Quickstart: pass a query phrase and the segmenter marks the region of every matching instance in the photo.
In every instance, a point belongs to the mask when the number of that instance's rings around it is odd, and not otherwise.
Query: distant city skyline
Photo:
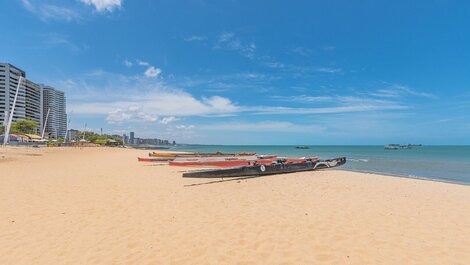
[[[446,1],[363,1],[359,2],[331,1],[195,1],[63,0],[17,0],[0,2],[2,31],[0,38],[0,61],[10,63],[23,69],[31,80],[63,90],[67,96],[67,110],[71,128],[82,129],[88,123],[88,129],[98,133],[101,128],[112,134],[121,135],[134,131],[144,138],[174,139],[178,142],[204,144],[354,144],[418,143],[429,144],[470,144],[470,43],[469,18],[470,3]]]

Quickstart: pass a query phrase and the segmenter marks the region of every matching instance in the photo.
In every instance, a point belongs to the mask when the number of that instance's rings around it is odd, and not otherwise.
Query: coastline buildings
[[[44,121],[48,120],[47,121],[45,128],[50,137],[56,138],[61,137],[65,137],[67,130],[67,118],[66,109],[65,96],[64,92],[59,91],[49,86],[42,86],[43,94],[43,106],[42,110]]]
[[[131,144],[135,144],[134,141],[135,140],[134,137],[134,132],[130,132],[129,136],[129,140],[128,143]]]
[[[13,121],[21,119],[27,119],[36,121],[38,125],[36,129],[37,134],[41,133],[45,123],[48,109],[51,109],[46,126],[46,136],[57,138],[65,136],[67,123],[65,94],[51,87],[38,84],[30,80],[26,79],[26,72],[8,63],[0,63],[0,124],[6,124],[8,120],[8,116],[12,108],[18,82],[20,77],[24,78],[19,88],[18,96],[13,117]]]
[[[22,76],[24,79],[26,77],[26,73],[20,69],[10,64],[0,63],[0,123],[5,124],[7,120],[12,107],[19,79]],[[15,112],[13,114],[13,120],[24,119],[26,115],[25,106],[25,85],[20,85],[16,106]]]
[[[43,91],[41,86],[29,80],[25,80],[25,118],[36,121],[39,126],[36,130],[36,134],[40,134],[43,127],[43,117],[42,113]]]

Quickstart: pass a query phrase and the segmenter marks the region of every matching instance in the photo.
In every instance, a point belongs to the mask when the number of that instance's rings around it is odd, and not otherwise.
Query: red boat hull
[[[166,162],[170,160],[171,160],[171,158],[167,158],[153,157],[139,157],[137,158],[139,162]]]
[[[260,164],[269,165],[273,163],[274,162],[270,159],[265,159],[261,160],[235,160],[213,161],[170,161],[169,164],[171,166],[205,166],[224,167],[228,167],[247,166],[255,164],[253,163]]]

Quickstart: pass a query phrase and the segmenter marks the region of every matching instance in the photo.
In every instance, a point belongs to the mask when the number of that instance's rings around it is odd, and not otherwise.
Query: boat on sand
[[[289,173],[310,171],[335,167],[342,165],[346,163],[346,157],[341,157],[339,158],[324,160],[308,160],[304,162],[292,163],[287,163],[279,162],[268,165],[260,164],[222,169],[207,170],[183,173],[182,177],[189,178],[218,178],[241,177],[259,176]]]
[[[139,157],[137,158],[139,162],[167,162],[173,159],[174,158],[157,157]]]
[[[255,164],[272,164],[276,156],[259,156],[253,155],[251,156],[209,156],[203,157],[181,156],[177,156],[174,160],[169,162],[169,166],[203,166],[226,167],[245,166]]]
[[[252,152],[231,153],[224,153],[220,152],[210,153],[186,153],[166,152],[153,152],[149,153],[150,158],[151,157],[168,157],[175,158],[178,156],[187,156],[198,157],[219,156],[245,156],[256,155],[256,153]]]

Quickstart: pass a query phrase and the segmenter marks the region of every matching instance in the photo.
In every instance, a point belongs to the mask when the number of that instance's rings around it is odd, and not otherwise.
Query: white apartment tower
[[[12,108],[16,90],[20,76],[24,77],[26,76],[25,72],[18,68],[10,64],[0,63],[0,124],[6,124],[8,116],[11,112],[11,108]],[[15,110],[13,114],[13,121],[26,118],[26,104],[25,99],[26,95],[25,88],[25,84],[23,81],[20,86],[17,100]]]
[[[43,97],[43,107],[42,111],[43,115],[43,122],[47,124],[45,124],[45,130],[46,134],[53,138],[64,137],[66,136],[67,126],[66,101],[64,92],[59,91],[53,88],[48,86],[42,85]],[[50,114],[47,116],[48,112]]]
[[[41,86],[29,80],[25,80],[25,118],[36,121],[39,126],[38,126],[36,130],[36,134],[40,134],[43,127],[43,91]]]

